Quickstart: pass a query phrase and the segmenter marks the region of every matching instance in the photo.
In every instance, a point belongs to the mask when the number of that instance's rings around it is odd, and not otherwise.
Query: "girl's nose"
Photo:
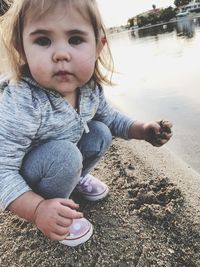
[[[70,52],[65,49],[60,49],[56,51],[53,55],[53,60],[54,62],[65,61],[69,61],[71,60],[71,56]]]

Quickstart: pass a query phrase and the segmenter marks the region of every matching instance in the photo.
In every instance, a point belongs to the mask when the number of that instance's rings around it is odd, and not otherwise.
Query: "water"
[[[171,141],[167,145],[169,148],[196,170],[200,173],[200,165],[199,163],[200,155],[200,54],[199,50],[200,44],[200,21],[197,17],[196,19],[185,19],[175,23],[171,23],[151,28],[137,32],[125,32],[110,36],[110,42],[115,64],[115,68],[118,72],[114,76],[115,87],[106,89],[106,96],[127,114],[136,119],[146,121],[151,120],[168,119],[172,121],[174,125],[173,130],[174,135]]]

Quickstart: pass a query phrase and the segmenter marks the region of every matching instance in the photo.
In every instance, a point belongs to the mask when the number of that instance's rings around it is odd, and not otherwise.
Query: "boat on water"
[[[176,15],[176,17],[184,17],[190,15],[192,13],[196,12],[200,12],[200,2],[197,2],[193,1],[188,4],[183,6],[182,6],[180,10]]]
[[[176,15],[177,18],[184,17],[191,15],[191,13],[187,10],[185,11],[181,11],[178,13]]]
[[[200,2],[197,2],[193,1],[188,4],[182,7],[182,11],[196,12],[200,12]]]

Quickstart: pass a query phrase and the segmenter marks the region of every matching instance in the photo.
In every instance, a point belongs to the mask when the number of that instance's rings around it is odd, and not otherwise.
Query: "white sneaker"
[[[64,240],[60,241],[59,242],[65,245],[72,247],[79,245],[87,241],[91,236],[93,232],[93,227],[91,223],[86,219],[84,218],[80,218],[82,219],[74,219],[72,223],[69,228],[69,233]]]

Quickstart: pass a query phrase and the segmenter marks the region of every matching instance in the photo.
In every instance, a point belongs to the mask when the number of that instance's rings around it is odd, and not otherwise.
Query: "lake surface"
[[[200,173],[200,72],[200,18],[194,19],[185,19],[177,22],[159,26],[135,32],[126,32],[115,34],[110,36],[110,43],[113,54],[115,65],[115,69],[118,73],[114,74],[114,81],[118,85],[106,89],[106,94],[109,99],[124,112],[136,119],[145,121],[152,120],[168,119],[172,121],[174,125],[173,130],[174,136],[167,146],[169,148],[196,170]]]

